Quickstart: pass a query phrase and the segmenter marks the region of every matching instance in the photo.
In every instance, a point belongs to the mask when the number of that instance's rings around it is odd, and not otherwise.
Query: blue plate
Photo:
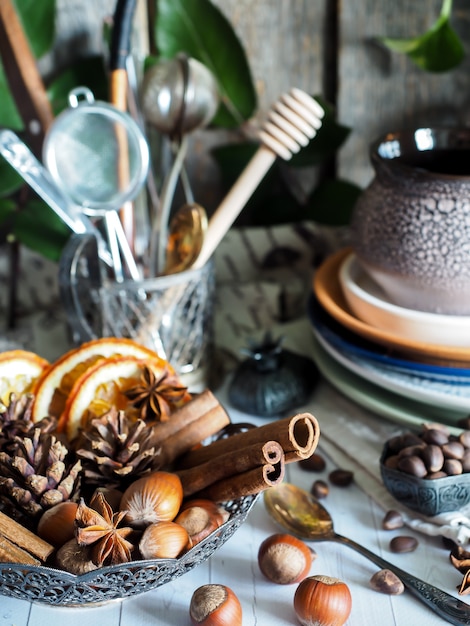
[[[407,360],[401,357],[394,356],[391,350],[360,337],[356,335],[341,325],[324,310],[313,293],[309,296],[308,305],[308,315],[311,323],[320,334],[335,348],[343,352],[386,365],[391,368],[438,381],[451,382],[455,384],[470,384],[470,368],[429,364],[424,362]]]
[[[314,336],[313,347],[313,357],[320,371],[327,381],[345,396],[362,407],[376,414],[402,426],[415,430],[421,430],[423,423],[430,422],[438,422],[447,424],[451,433],[458,434],[462,431],[458,426],[458,422],[469,414],[465,412],[447,410],[428,404],[421,403],[386,390],[373,384],[343,367],[326,352]]]

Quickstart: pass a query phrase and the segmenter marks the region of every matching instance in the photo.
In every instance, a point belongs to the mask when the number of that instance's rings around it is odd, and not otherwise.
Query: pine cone
[[[32,420],[32,408],[34,397],[32,394],[24,394],[17,397],[15,393],[11,393],[9,397],[9,404],[5,405],[0,402],[0,451],[5,451],[11,453],[18,448],[17,436],[21,437],[32,436],[34,429],[39,428],[43,432],[54,432],[57,427],[57,420],[52,417],[46,417],[35,424]]]
[[[80,461],[74,463],[68,462],[68,448],[51,433],[42,431],[40,427],[36,427],[29,432],[29,436],[16,435],[13,441],[15,448],[12,452],[6,450],[0,451],[0,490],[2,506],[6,509],[9,504],[12,511],[20,514],[25,514],[34,523],[45,510],[61,502],[69,500],[76,500],[78,496],[81,466]]]
[[[90,426],[80,434],[76,453],[78,458],[82,460],[84,485],[96,487],[108,487],[123,490],[135,479],[147,473],[158,470],[161,466],[160,451],[156,441],[153,428],[140,419],[136,421],[127,417],[125,412],[112,408],[109,412],[99,418],[92,420]]]

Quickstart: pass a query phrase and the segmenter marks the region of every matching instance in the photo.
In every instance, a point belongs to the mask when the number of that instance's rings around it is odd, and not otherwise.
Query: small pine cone
[[[52,417],[46,417],[38,422],[34,423],[31,417],[34,398],[33,394],[24,394],[17,397],[15,393],[11,393],[9,397],[9,405],[0,404],[0,451],[12,452],[19,446],[16,437],[32,436],[34,429],[39,428],[43,432],[54,432],[57,427],[57,420]]]
[[[161,465],[160,449],[156,442],[153,428],[140,419],[136,421],[127,417],[125,412],[112,408],[109,412],[99,418],[93,420],[88,428],[80,433],[76,453],[83,465],[83,481],[86,486],[115,488],[123,490],[135,479],[147,473],[160,469]]]
[[[35,428],[31,436],[24,437],[17,435],[15,439],[16,449],[12,452],[0,451],[0,492],[3,502],[8,501],[12,509],[16,509],[31,518],[36,519],[47,509],[63,501],[77,499],[80,481],[81,464],[79,460],[73,464],[67,461],[69,451],[66,446],[52,434],[47,432],[42,432],[40,428]]]

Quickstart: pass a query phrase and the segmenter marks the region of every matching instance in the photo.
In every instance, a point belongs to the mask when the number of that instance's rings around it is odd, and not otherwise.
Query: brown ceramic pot
[[[371,146],[371,161],[375,170],[375,178],[357,201],[352,220],[352,244],[363,267],[382,288],[393,303],[403,307],[437,313],[464,315],[470,314],[470,128],[420,128],[411,130],[387,134]]]

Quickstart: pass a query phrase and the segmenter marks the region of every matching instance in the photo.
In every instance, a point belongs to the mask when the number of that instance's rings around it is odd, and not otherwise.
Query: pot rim
[[[433,171],[398,160],[401,155],[411,156],[434,150],[470,150],[470,127],[458,126],[423,126],[414,127],[386,133],[371,143],[370,148],[370,158],[372,163],[384,165],[394,163],[394,167],[406,173],[415,172],[424,177],[436,179],[435,177],[452,180],[470,180],[470,174],[451,174],[443,172]]]

